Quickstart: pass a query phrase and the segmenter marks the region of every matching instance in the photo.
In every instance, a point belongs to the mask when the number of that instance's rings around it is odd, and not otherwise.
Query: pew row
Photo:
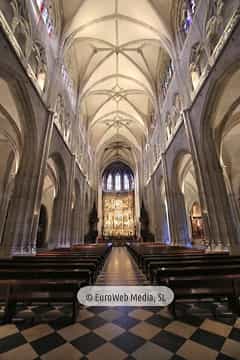
[[[68,249],[56,249],[48,251],[43,251],[35,256],[16,256],[9,258],[0,259],[0,300],[5,303],[5,311],[4,322],[11,322],[16,310],[16,306],[18,302],[25,303],[55,303],[53,302],[61,303],[70,302],[72,305],[72,321],[76,320],[78,306],[77,295],[78,290],[83,286],[93,284],[108,255],[111,250],[111,246],[101,245],[81,246]]]
[[[228,253],[209,253],[205,254],[201,249],[192,249],[181,247],[171,247],[153,243],[149,245],[141,244],[129,244],[128,249],[144,272],[151,283],[155,285],[163,285],[168,286],[174,291],[175,297],[174,301],[170,307],[175,317],[176,315],[176,305],[178,301],[190,301],[192,302],[205,300],[214,301],[212,300],[224,301],[227,299],[232,312],[239,315],[240,275],[240,256],[233,256]]]

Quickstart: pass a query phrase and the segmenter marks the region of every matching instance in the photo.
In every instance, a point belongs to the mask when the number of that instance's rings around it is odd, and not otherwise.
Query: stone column
[[[85,199],[84,184],[84,180],[82,177],[81,190],[81,213],[80,226],[81,242],[82,243],[84,243],[84,224],[85,208]]]
[[[166,154],[162,152],[162,160],[163,176],[165,189],[167,206],[168,218],[169,231],[170,239],[171,244],[177,244],[177,238],[176,225],[174,215],[173,200],[170,186],[169,182],[170,180],[168,174],[168,170],[166,160]]]
[[[156,205],[156,200],[154,192],[154,188],[153,179],[152,177],[151,180],[148,186],[148,208],[150,224],[150,231],[153,232],[155,240],[156,241],[157,230],[156,227],[156,208],[155,203]]]
[[[240,252],[239,242],[235,225],[232,219],[232,213],[228,198],[222,169],[219,162],[213,141],[209,135],[204,140],[208,145],[202,150],[198,136],[194,131],[192,124],[192,120],[187,112],[184,113],[186,126],[188,129],[194,153],[194,160],[199,190],[200,200],[203,204],[203,212],[205,216],[206,225],[205,227],[209,240],[211,249],[222,249],[230,246],[231,252],[235,253]]]
[[[81,243],[81,218],[82,206],[80,196],[80,190],[79,188],[77,193],[76,191],[76,196],[75,205],[71,212],[71,234],[70,245],[77,244]]]
[[[9,177],[8,182],[5,187],[4,187],[2,196],[0,200],[1,203],[0,208],[1,219],[2,219],[0,223],[0,247],[1,245],[2,237],[4,232],[6,219],[7,218],[10,201],[13,193],[15,181],[15,176],[11,176],[10,174],[10,179]]]
[[[200,163],[198,154],[198,150],[196,144],[196,140],[194,134],[189,112],[185,110],[183,113],[184,124],[191,151],[192,158],[195,172],[196,176],[196,180],[198,188],[199,198],[200,203],[202,212],[204,229],[205,238],[205,242],[206,246],[210,247],[211,245],[210,233],[209,224],[208,212],[206,202],[206,198],[204,188],[204,184],[202,180],[202,175]]]
[[[45,176],[47,167],[47,163],[52,135],[53,125],[55,113],[51,111],[49,113],[47,126],[44,138],[44,143],[43,147],[41,163],[39,173],[42,176],[39,176],[39,183],[38,192],[35,201],[34,222],[32,240],[33,238],[32,248],[35,249],[36,247],[37,234],[39,222],[40,210],[42,202],[42,196]]]
[[[180,245],[187,246],[190,244],[189,229],[187,215],[184,196],[180,189],[176,188],[174,192],[172,189],[173,203],[175,215],[175,224],[177,231],[177,243],[175,244]]]
[[[175,183],[175,189],[173,183],[169,178],[168,170],[166,162],[166,157],[163,153],[163,169],[165,185],[166,195],[168,210],[169,229],[170,231],[171,243],[175,245],[181,245],[185,246],[189,244],[189,237],[185,206],[184,197],[177,185]]]
[[[72,223],[74,220],[72,216],[72,206],[73,194],[74,186],[75,170],[75,166],[76,160],[75,155],[71,155],[71,166],[70,173],[68,179],[68,189],[66,189],[67,194],[66,205],[66,214],[65,212],[66,217],[65,238],[63,245],[65,247],[70,247],[72,243],[73,239],[71,239],[72,233]],[[77,203],[77,198],[76,201]]]
[[[141,173],[142,173],[142,185],[144,182],[144,176],[143,171],[141,172],[138,166],[137,165],[136,171],[134,175],[134,183],[135,187],[134,189],[134,193],[135,215],[134,213],[135,220],[135,224],[136,234],[137,238],[140,238],[140,231],[141,227],[140,220],[140,214],[142,199],[142,194],[140,190],[141,188],[140,180],[139,177]]]
[[[161,216],[162,218],[161,209],[161,201],[160,190],[157,185],[157,174],[155,173],[153,180],[153,186],[154,202],[153,206],[154,204],[155,230],[155,241],[160,242],[161,240]]]
[[[27,152],[25,149],[19,171],[15,179],[15,184],[5,225],[5,229],[3,237],[3,245],[1,251],[2,255],[7,255],[11,253],[32,253],[35,245],[39,215],[41,196],[44,179],[46,163],[47,159],[52,126],[52,112],[50,112],[44,136],[38,149],[36,149],[36,154]]]
[[[235,226],[238,230],[238,238],[240,238],[240,213],[238,203],[237,204],[238,199],[235,194],[234,191],[232,184],[232,183],[230,180],[230,176],[231,168],[227,164],[223,164],[225,165],[222,165],[224,179],[225,181],[229,201],[233,215],[233,220],[235,224]]]
[[[85,239],[85,235],[87,234],[87,224],[88,220],[89,206],[88,186],[86,178],[84,179],[83,194],[83,210],[82,217],[83,215],[82,224],[82,231],[83,243]]]
[[[49,243],[51,248],[60,247],[64,247],[66,243],[66,222],[67,200],[67,196],[64,191],[67,191],[67,186],[61,186],[61,184],[58,192],[54,200],[52,218],[52,222],[51,226]]]
[[[98,225],[98,234],[101,238],[103,235],[102,231],[103,229],[103,215],[104,217],[103,210],[103,193],[101,181],[99,179],[98,190],[97,198],[98,208],[98,216],[99,220]]]
[[[166,205],[166,196],[161,193],[160,204],[161,217],[160,234],[160,241],[166,244],[169,244],[170,242],[170,238],[168,216]]]

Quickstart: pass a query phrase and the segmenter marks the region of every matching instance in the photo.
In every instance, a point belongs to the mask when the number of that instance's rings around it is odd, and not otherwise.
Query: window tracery
[[[112,191],[113,189],[113,179],[112,174],[109,174],[107,180],[107,191]]]
[[[39,42],[35,42],[32,47],[32,50],[28,60],[28,62],[35,76],[38,86],[42,92],[45,92],[47,85],[47,60],[45,51],[43,47]]]
[[[127,174],[124,174],[124,189],[125,191],[129,191],[130,189],[130,185],[129,178]]]
[[[65,65],[62,65],[61,70],[62,77],[65,85],[66,90],[67,89],[72,105],[74,105],[74,85],[73,81],[70,76],[69,73],[70,72],[66,69]]]
[[[133,190],[134,188],[134,179],[133,174],[130,168],[121,163],[116,163],[109,167],[105,172],[103,176],[103,190],[106,192],[128,192]]]
[[[116,191],[120,191],[121,189],[121,177],[120,173],[117,173],[115,176],[115,189]]]

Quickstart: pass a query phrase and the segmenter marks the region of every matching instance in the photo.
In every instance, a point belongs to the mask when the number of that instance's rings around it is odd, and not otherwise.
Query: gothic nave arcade
[[[104,236],[104,222],[102,178],[104,172],[110,165],[123,164],[131,170],[134,182],[131,204],[135,212],[129,217],[132,227],[128,234],[141,238],[141,209],[147,214],[148,232],[156,241],[168,244],[199,245],[211,250],[229,250],[235,253],[239,250],[240,189],[240,169],[238,163],[239,101],[238,90],[239,76],[237,39],[238,35],[238,1],[169,1],[167,5],[162,0],[154,1],[141,0],[135,10],[127,1],[107,0],[100,5],[95,0],[75,1],[71,10],[55,1],[13,1],[1,4],[1,50],[4,56],[0,61],[1,118],[0,139],[1,152],[0,167],[1,202],[0,207],[1,216],[0,233],[2,255],[14,252],[35,253],[36,247],[53,248],[82,243],[93,227],[98,230],[97,239]],[[89,219],[95,205],[98,213],[94,225]]]

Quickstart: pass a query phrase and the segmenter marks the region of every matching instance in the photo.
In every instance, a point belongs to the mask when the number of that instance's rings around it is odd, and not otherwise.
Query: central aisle
[[[148,281],[146,280],[145,276],[140,270],[131,256],[125,247],[113,247],[113,248],[109,256],[101,273],[97,278],[96,285],[147,285]]]

